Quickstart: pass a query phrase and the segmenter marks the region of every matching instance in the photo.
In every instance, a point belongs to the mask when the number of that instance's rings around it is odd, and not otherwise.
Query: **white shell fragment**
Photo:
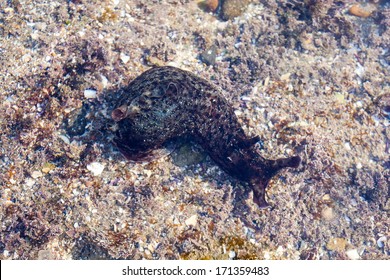
[[[69,138],[65,135],[59,135],[59,137],[65,144],[69,145],[70,143],[70,142]]]
[[[33,171],[31,175],[32,178],[35,179],[42,177],[43,175],[41,171]]]
[[[97,176],[101,175],[105,167],[104,165],[98,162],[93,162],[87,165],[87,169],[95,176]]]
[[[351,260],[356,260],[360,259],[360,256],[357,250],[355,249],[351,249],[347,251],[346,252],[347,257]]]
[[[229,251],[229,259],[234,259],[236,257],[236,253],[233,251]]]
[[[84,97],[88,99],[93,99],[97,97],[97,91],[93,89],[86,89],[84,92]]]
[[[120,53],[120,57],[121,61],[125,64],[130,60],[130,56],[127,55],[123,53]]]
[[[195,215],[197,214],[193,215],[186,220],[185,219],[185,224],[188,226],[196,226],[197,222],[197,215]]]
[[[382,236],[378,239],[377,240],[377,245],[379,248],[383,248],[384,247],[384,243],[387,241],[387,237],[386,236]]]

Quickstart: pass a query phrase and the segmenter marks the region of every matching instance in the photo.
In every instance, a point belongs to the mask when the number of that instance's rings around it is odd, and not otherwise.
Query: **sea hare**
[[[186,137],[200,144],[216,163],[229,174],[247,183],[253,191],[254,202],[261,208],[266,208],[268,204],[265,199],[265,190],[271,178],[282,169],[286,167],[297,167],[300,163],[300,156],[271,160],[265,159],[259,153],[256,143],[260,140],[260,136],[248,137],[242,128],[231,106],[220,91],[209,82],[187,71],[172,67],[165,66],[150,69],[139,76],[123,89],[118,102],[111,115],[117,126],[114,142],[123,155],[130,160],[137,160],[148,157],[154,151],[161,148],[167,143],[177,138]]]

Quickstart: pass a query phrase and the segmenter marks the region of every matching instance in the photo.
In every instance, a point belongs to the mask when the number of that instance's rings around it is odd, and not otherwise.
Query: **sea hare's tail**
[[[252,179],[250,183],[253,190],[253,198],[254,202],[258,205],[260,209],[264,209],[269,207],[269,205],[266,201],[265,197],[266,189],[270,180],[276,173],[282,169],[287,167],[296,168],[300,165],[301,159],[299,156],[293,156],[293,157],[274,160],[269,161],[270,164],[267,171],[266,176]]]

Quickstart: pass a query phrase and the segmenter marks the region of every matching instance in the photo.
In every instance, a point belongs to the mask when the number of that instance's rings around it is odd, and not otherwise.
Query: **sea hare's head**
[[[117,122],[127,117],[127,113],[128,109],[126,105],[123,105],[113,110],[111,114],[112,119],[116,122]]]
[[[139,106],[135,105],[121,105],[112,111],[111,115],[112,119],[116,122],[118,122],[126,118],[132,118],[138,115],[140,115],[139,114],[141,110]]]

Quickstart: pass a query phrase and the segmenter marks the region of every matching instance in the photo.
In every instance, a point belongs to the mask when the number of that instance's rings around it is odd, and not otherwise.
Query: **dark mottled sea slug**
[[[259,153],[257,143],[261,137],[248,137],[240,125],[233,108],[216,88],[207,81],[187,71],[172,67],[165,66],[152,68],[139,76],[123,89],[119,96],[119,100],[111,115],[118,126],[114,140],[115,144],[125,157],[131,160],[139,160],[147,157],[155,151],[174,139],[182,137],[189,137],[202,146],[214,161],[229,174],[243,181],[247,182],[253,191],[254,202],[262,209],[268,206],[265,197],[265,190],[271,178],[283,168],[288,167],[297,167],[300,163],[300,156],[271,160],[265,159]]]

